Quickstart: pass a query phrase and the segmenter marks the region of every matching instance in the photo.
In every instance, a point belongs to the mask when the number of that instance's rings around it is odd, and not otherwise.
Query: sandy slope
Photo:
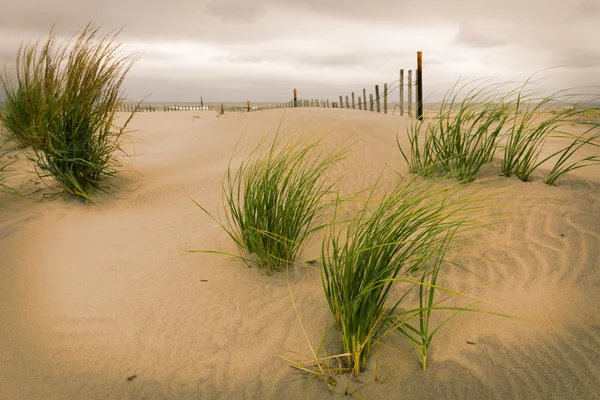
[[[285,274],[270,276],[219,255],[185,252],[190,249],[236,250],[229,238],[187,196],[216,212],[222,176],[242,131],[233,166],[257,143],[261,136],[276,129],[282,117],[282,109],[216,118],[212,112],[191,112],[139,114],[134,121],[135,152],[127,182],[115,198],[104,196],[102,206],[86,206],[74,201],[33,202],[1,195],[0,202],[10,208],[0,209],[0,399],[76,399],[331,398],[326,384],[290,369],[276,354],[308,360],[310,352],[292,305]],[[448,269],[443,282],[488,302],[482,308],[519,316],[520,320],[471,313],[458,316],[438,334],[432,348],[429,369],[424,373],[407,343],[392,337],[373,355],[367,370],[349,386],[364,398],[481,399],[600,399],[600,167],[577,172],[556,187],[504,178],[479,184],[502,193],[508,215],[498,227],[483,231],[473,247],[458,254],[462,263],[491,283]],[[343,175],[342,192],[353,192],[374,183],[383,171],[381,187],[388,190],[399,180],[393,171],[407,172],[395,144],[395,130],[405,131],[404,122],[395,117],[348,110],[297,109],[286,112],[282,125],[289,132],[326,134],[324,146],[331,148],[358,140],[350,157],[330,172],[332,177]],[[290,271],[289,283],[310,342],[316,346],[332,322],[322,291],[318,270],[298,266]],[[320,245],[316,242],[305,251],[303,261],[317,257]],[[342,399],[348,378],[341,376],[333,392]],[[483,174],[494,176],[493,168]]]

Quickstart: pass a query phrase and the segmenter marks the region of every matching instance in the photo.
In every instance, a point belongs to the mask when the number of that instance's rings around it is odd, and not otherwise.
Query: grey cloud
[[[230,91],[245,98],[247,87],[269,95],[286,92],[292,80],[298,84],[298,70],[306,71],[302,84],[316,94],[341,91],[340,83],[323,83],[323,71],[333,77],[337,71],[351,77],[379,76],[383,73],[397,75],[397,68],[414,68],[414,50],[424,50],[428,90],[445,91],[436,83],[454,79],[468,66],[468,73],[486,74],[489,68],[500,72],[549,67],[556,64],[568,65],[571,72],[576,68],[591,82],[600,75],[600,43],[596,40],[600,19],[600,0],[509,0],[499,1],[465,0],[376,0],[101,0],[0,0],[0,69],[3,62],[12,63],[20,41],[45,37],[54,23],[58,33],[71,35],[83,28],[88,21],[103,25],[106,31],[125,27],[118,39],[127,43],[143,43],[146,54],[134,68],[127,87],[137,94],[149,90],[165,96],[190,96],[209,87],[219,96],[219,87],[229,87],[223,81],[236,81]],[[176,41],[201,48],[192,54],[183,55],[163,49]],[[224,65],[219,84],[203,80],[201,73]],[[286,67],[272,70],[297,77],[281,76],[271,81],[262,79],[273,65]],[[188,84],[170,75],[167,71],[181,69],[194,84]],[[457,32],[457,38],[439,37],[439,26],[452,28],[443,32]],[[243,82],[236,80],[247,69],[261,70]],[[393,37],[377,37],[379,30],[398,35]],[[349,36],[370,38],[358,44]],[[202,57],[202,48],[212,52],[207,57]],[[412,32],[411,38],[404,38],[402,32]]]
[[[252,54],[245,55],[227,54],[225,55],[220,55],[212,57],[209,61],[217,62],[240,63],[260,63],[268,60],[270,57],[262,55],[261,56],[257,55],[250,55]]]
[[[578,68],[576,69],[599,67],[600,65],[600,51],[591,51],[588,49],[576,47],[572,47],[561,50],[554,55],[554,60],[557,65],[572,68]]]
[[[597,0],[584,0],[584,1],[580,3],[577,7],[577,11],[583,14],[600,14],[600,2]]]
[[[475,47],[498,47],[508,44],[504,36],[504,32],[499,32],[496,30],[492,30],[482,29],[482,26],[479,26],[471,24],[462,24],[459,28],[459,32],[457,38],[456,37],[457,42],[463,43]]]
[[[262,4],[258,2],[249,2],[251,1],[240,2],[236,0],[213,0],[206,7],[210,13],[223,19],[224,20],[230,20],[245,23],[254,22],[260,15],[264,15],[265,10]]]

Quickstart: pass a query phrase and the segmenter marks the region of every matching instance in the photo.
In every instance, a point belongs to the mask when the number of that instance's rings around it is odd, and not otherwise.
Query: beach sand
[[[358,140],[348,158],[333,168],[332,176],[342,176],[341,190],[347,194],[370,186],[381,176],[381,187],[389,191],[408,170],[396,146],[396,131],[404,133],[409,119],[348,109],[287,109],[220,116],[208,111],[138,114],[131,123],[133,141],[124,147],[135,156],[126,161],[130,168],[114,197],[103,195],[101,205],[89,206],[73,199],[42,202],[0,194],[0,233],[0,399],[332,399],[326,383],[291,368],[278,355],[308,361],[312,355],[298,318],[315,349],[333,322],[323,292],[318,267],[295,266],[273,276],[222,255],[186,252],[195,248],[236,253],[235,245],[219,226],[193,203],[190,197],[215,214],[220,208],[221,182],[234,149],[233,167],[267,134],[273,134],[281,121],[285,134],[324,135],[324,148],[333,148]],[[336,376],[333,398],[343,398],[347,386],[364,399],[600,399],[600,165],[570,173],[552,187],[541,183],[542,168],[530,184],[511,178],[494,179],[498,167],[486,168],[481,186],[502,194],[506,216],[498,226],[484,230],[475,246],[460,253],[461,263],[487,281],[451,269],[441,277],[445,286],[460,289],[483,301],[481,308],[520,317],[508,318],[480,313],[464,313],[451,320],[433,339],[427,371],[423,372],[411,347],[400,338],[391,336],[372,354],[366,371],[348,385],[348,375]],[[321,250],[318,234],[298,262],[317,258]],[[23,153],[16,153],[16,166],[25,165]],[[291,289],[298,313],[293,309]],[[15,175],[8,182],[24,179]],[[340,349],[327,348],[329,355]]]

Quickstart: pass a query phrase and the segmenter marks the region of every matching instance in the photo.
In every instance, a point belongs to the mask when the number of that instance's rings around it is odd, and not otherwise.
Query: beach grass
[[[528,94],[523,94],[521,88],[514,103],[512,121],[509,128],[505,133],[506,143],[503,149],[502,172],[505,176],[515,175],[521,180],[525,182],[529,181],[534,171],[547,161],[557,158],[551,170],[545,180],[546,184],[555,184],[558,179],[567,172],[587,166],[597,162],[598,157],[588,157],[582,160],[574,160],[575,153],[584,146],[593,145],[598,136],[598,124],[583,122],[581,118],[594,112],[594,108],[588,105],[590,100],[580,95],[562,91],[551,94],[544,97],[536,98]],[[539,157],[548,138],[557,138],[566,139],[566,145],[546,157]],[[563,127],[572,124],[589,127],[584,134],[577,136],[569,135],[563,131]],[[557,104],[571,103],[570,107],[557,107]],[[529,83],[525,82],[524,87]]]
[[[598,110],[592,105],[597,97],[578,94],[569,89],[542,96],[537,95],[536,90],[530,87],[532,82],[530,78],[516,88],[510,89],[510,83],[491,83],[487,81],[472,81],[459,86],[459,80],[446,93],[438,111],[430,121],[413,121],[406,130],[410,148],[404,149],[397,138],[397,145],[411,173],[427,178],[442,176],[455,178],[463,182],[473,181],[483,166],[492,162],[497,154],[501,154],[501,174],[508,177],[514,175],[524,182],[530,181],[534,172],[544,163],[554,161],[544,183],[553,184],[567,172],[597,163],[599,157],[593,156],[577,159],[576,152],[585,146],[594,146],[598,136],[598,123],[593,120]],[[540,156],[549,137],[567,139],[564,146],[547,156]],[[586,125],[590,128],[582,135],[574,136],[566,134],[561,128],[568,124]],[[571,103],[570,107],[558,106]]]
[[[283,143],[279,130],[269,144],[267,140],[262,140],[242,162],[240,167],[236,170],[229,164],[223,184],[223,198],[225,213],[224,221],[216,220],[234,241],[240,253],[238,257],[249,265],[256,265],[266,269],[269,274],[279,271],[296,260],[312,233],[322,228],[322,219],[325,209],[330,206],[332,200],[328,198],[335,182],[328,182],[325,173],[336,163],[345,157],[348,151],[347,147],[327,153],[319,149],[320,140],[296,139]],[[212,216],[205,208],[196,203],[203,211]]]
[[[426,124],[422,121],[416,120],[408,127],[408,137],[410,145],[410,151],[405,152],[398,142],[398,146],[411,172],[427,178],[440,175],[452,177],[464,182],[472,181],[483,166],[493,160],[501,132],[508,119],[507,107],[502,94],[495,91],[498,85],[479,81],[469,82],[462,84],[458,81],[446,93],[437,112],[431,121]]]
[[[420,344],[423,367],[426,367],[427,350],[436,329],[430,331],[428,321],[435,307],[434,298],[435,290],[450,291],[437,283],[437,278],[447,250],[452,245],[456,235],[469,221],[469,215],[476,205],[473,196],[462,196],[451,198],[447,195],[452,187],[438,185],[435,181],[427,181],[405,178],[394,191],[388,194],[375,205],[372,196],[368,199],[357,217],[347,222],[338,230],[334,221],[323,242],[321,255],[323,287],[328,304],[342,338],[343,348],[342,353],[346,355],[346,367],[357,377],[365,365],[373,346],[391,332],[405,333],[409,328],[408,322],[417,314],[420,322],[416,330],[425,342]],[[399,313],[399,308],[408,292],[413,287],[420,287],[421,305],[416,309]],[[394,287],[402,282],[409,288],[403,296],[395,297]],[[421,275],[421,281],[413,278],[414,274]]]
[[[9,137],[21,146],[32,146],[33,153],[29,158],[41,178],[51,177],[67,192],[89,201],[99,191],[104,191],[100,182],[117,174],[121,166],[116,157],[117,151],[122,151],[121,140],[126,128],[135,113],[130,114],[119,128],[114,125],[115,113],[125,96],[121,88],[126,75],[138,56],[120,56],[120,45],[115,43],[118,33],[101,36],[100,28],[89,24],[80,34],[58,45],[56,34],[52,31],[41,49],[39,43],[21,45],[17,54],[17,84],[13,83],[7,76],[1,80],[6,93],[6,108],[2,115],[2,120]]]

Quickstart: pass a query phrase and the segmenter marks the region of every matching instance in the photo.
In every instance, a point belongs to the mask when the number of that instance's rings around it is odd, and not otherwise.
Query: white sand
[[[0,399],[262,399],[331,398],[326,384],[292,369],[275,354],[308,360],[310,352],[290,300],[285,274],[270,275],[220,255],[185,252],[191,249],[237,251],[225,233],[186,196],[217,212],[222,178],[240,134],[245,131],[232,164],[239,163],[264,134],[272,133],[279,123],[283,109],[217,117],[212,112],[138,113],[133,123],[136,156],[131,162],[130,182],[112,198],[105,195],[101,206],[86,206],[76,201],[38,202],[0,195],[0,248]],[[481,244],[464,252],[462,262],[494,285],[485,285],[477,278],[448,272],[443,284],[461,289],[488,302],[483,308],[526,318],[519,320],[466,312],[448,323],[433,341],[428,370],[424,373],[407,343],[392,337],[372,355],[367,370],[349,385],[363,398],[476,399],[600,399],[600,166],[570,174],[555,187],[505,178],[484,184],[508,197],[510,219],[480,238]],[[338,146],[358,138],[350,157],[334,168],[333,175],[345,174],[342,189],[348,192],[372,185],[386,166],[381,187],[390,188],[399,180],[393,171],[407,172],[395,142],[396,129],[405,132],[405,122],[396,117],[349,110],[288,109],[283,124],[287,130],[315,134],[328,132],[324,146]],[[316,347],[331,322],[318,271],[297,267],[290,271],[290,286],[311,343]],[[343,398],[347,377],[339,376],[334,397]],[[308,248],[300,261],[318,257],[319,242]]]

